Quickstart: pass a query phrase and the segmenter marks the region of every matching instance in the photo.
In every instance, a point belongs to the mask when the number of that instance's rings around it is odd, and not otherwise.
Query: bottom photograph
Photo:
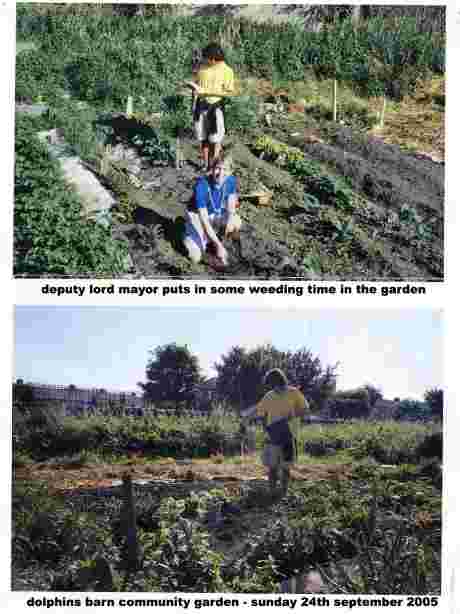
[[[12,399],[12,591],[84,591],[186,593],[264,593],[414,595],[440,595],[443,455],[443,388],[442,311],[426,309],[362,309],[280,310],[132,307],[21,307],[15,309],[15,357]]]

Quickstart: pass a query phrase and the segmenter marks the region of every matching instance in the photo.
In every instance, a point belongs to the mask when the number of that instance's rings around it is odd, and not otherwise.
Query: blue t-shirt
[[[227,210],[228,197],[233,194],[237,194],[237,181],[235,176],[231,175],[226,177],[223,184],[219,186],[205,177],[200,177],[197,182],[194,190],[195,204],[198,209],[207,208],[208,215],[218,215]]]

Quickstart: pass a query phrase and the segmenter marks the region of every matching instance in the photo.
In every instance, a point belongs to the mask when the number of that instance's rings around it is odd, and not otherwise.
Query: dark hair
[[[202,54],[203,59],[213,59],[217,61],[224,61],[225,58],[223,50],[217,43],[212,43],[203,49]]]
[[[265,376],[264,380],[265,384],[271,387],[283,387],[288,385],[288,381],[286,375],[281,369],[275,368],[268,371]]]
[[[211,169],[212,169],[218,164],[223,164],[228,168],[226,169],[231,171],[232,165],[232,156],[228,154],[226,154],[222,149],[217,156],[210,162],[209,167]]]

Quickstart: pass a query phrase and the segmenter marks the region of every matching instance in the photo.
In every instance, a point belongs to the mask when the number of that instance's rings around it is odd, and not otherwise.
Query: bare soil
[[[192,491],[196,482],[207,483],[207,488],[213,488],[212,482],[218,483],[230,492],[239,490],[241,484],[250,481],[268,484],[265,468],[254,460],[240,463],[214,463],[206,461],[194,461],[189,464],[178,464],[173,460],[156,462],[149,464],[138,458],[134,458],[130,461],[122,464],[105,464],[101,463],[79,467],[74,467],[55,462],[36,463],[16,468],[15,473],[15,481],[30,480],[47,483],[56,494],[71,490],[90,491],[112,488],[114,481],[121,480],[126,473],[130,474],[133,480],[144,480],[153,485],[160,482],[169,482],[169,488],[174,492],[174,483],[179,483],[182,490],[188,481]],[[343,464],[319,464],[297,465],[292,466],[291,475],[293,481],[340,479],[348,479],[351,473],[351,465]]]
[[[328,176],[344,178],[354,193],[354,208],[351,213],[342,211],[332,204],[322,203],[319,211],[308,211],[304,205],[304,185],[277,164],[259,158],[253,148],[254,135],[239,136],[232,133],[224,146],[231,155],[242,193],[247,193],[255,175],[274,194],[269,206],[261,206],[251,198],[241,197],[239,212],[244,222],[239,238],[225,242],[231,259],[226,270],[216,270],[206,258],[200,265],[192,265],[186,257],[181,244],[185,211],[192,198],[194,183],[199,175],[199,157],[197,145],[187,133],[181,140],[185,163],[178,170],[171,165],[151,163],[126,144],[122,135],[128,131],[123,118],[117,118],[117,130],[121,136],[118,146],[129,152],[126,173],[132,183],[127,187],[133,206],[131,220],[119,219],[114,233],[127,238],[133,267],[127,276],[133,278],[189,277],[196,278],[366,280],[387,280],[440,281],[443,277],[444,164],[422,153],[404,151],[399,145],[386,143],[381,137],[354,131],[351,127],[315,123],[313,119],[298,114],[281,116],[265,133],[304,152],[305,159],[320,164]],[[401,216],[406,208],[415,216],[413,223],[403,223]],[[341,236],[337,229],[351,223],[351,234]]]

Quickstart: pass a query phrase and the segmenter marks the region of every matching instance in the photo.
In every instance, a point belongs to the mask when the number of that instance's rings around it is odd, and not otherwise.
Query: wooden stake
[[[386,104],[386,98],[384,94],[383,98],[382,107],[380,117],[380,118],[379,126],[382,130],[384,126],[384,119]]]
[[[126,116],[129,118],[131,118],[133,114],[133,98],[132,96],[128,96],[127,103],[126,112]]]
[[[336,122],[337,120],[337,81],[335,78],[333,81],[332,106],[333,114],[333,121]]]
[[[133,490],[132,479],[129,474],[123,474],[123,493],[124,501],[123,516],[126,539],[126,557],[127,569],[134,570],[138,569],[139,559],[138,555],[139,553],[138,547],[135,506]]]
[[[176,139],[176,150],[175,154],[176,162],[176,170],[180,169],[183,165],[183,155],[180,136],[179,138],[178,136]]]

